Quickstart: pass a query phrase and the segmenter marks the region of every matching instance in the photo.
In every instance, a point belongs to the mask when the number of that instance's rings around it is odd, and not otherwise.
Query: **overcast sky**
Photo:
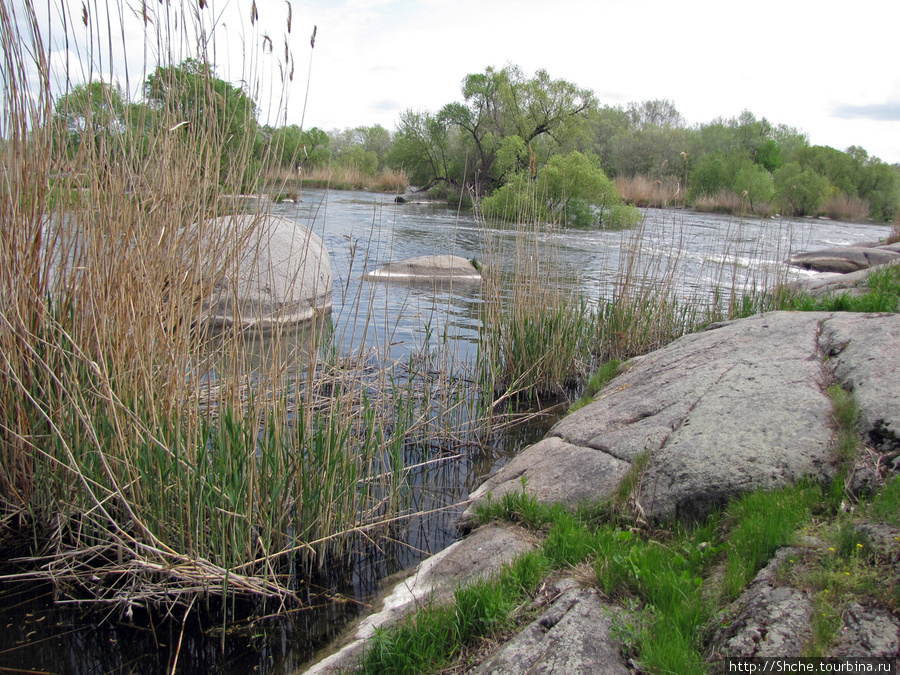
[[[465,75],[516,63],[530,76],[538,68],[593,91],[603,105],[621,105],[656,98],[671,99],[690,125],[735,116],[745,109],[772,122],[796,127],[808,134],[810,142],[842,149],[858,144],[887,162],[900,162],[900,73],[897,50],[900,4],[899,0],[858,0],[852,3],[823,0],[756,0],[752,2],[645,0],[353,0],[290,0],[291,32],[287,35],[288,1],[257,0],[258,20],[251,24],[252,0],[205,0],[200,15],[214,41],[219,74],[230,79],[264,83],[258,89],[264,123],[300,123],[310,74],[304,126],[329,129],[378,124],[394,130],[401,110],[433,110],[460,98],[460,84]],[[128,55],[132,91],[160,48],[142,36],[140,0],[135,0],[113,31]],[[285,37],[293,59],[294,77],[284,106],[278,82],[279,65],[284,63]],[[73,24],[84,33],[81,4],[68,0]],[[58,30],[54,42],[59,65],[64,51]],[[314,25],[317,29],[314,50],[309,45]],[[164,7],[156,0],[147,0],[148,7]],[[255,57],[262,45],[268,55]]]

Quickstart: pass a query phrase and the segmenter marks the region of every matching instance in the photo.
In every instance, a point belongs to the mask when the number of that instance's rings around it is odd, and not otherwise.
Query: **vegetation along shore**
[[[524,470],[470,506],[466,527],[514,528],[509,550],[525,553],[503,569],[494,564],[475,586],[458,586],[452,604],[437,603],[379,634],[350,664],[384,673],[473,668],[488,661],[484,640],[501,642],[563,596],[603,602],[610,612],[597,624],[614,637],[611,649],[644,672],[680,671],[680,662],[700,673],[737,633],[714,639],[737,602],[779,550],[780,560],[771,574],[788,581],[815,610],[802,654],[840,653],[846,617],[881,611],[873,621],[896,622],[896,549],[877,544],[894,529],[893,411],[871,414],[878,400],[842,369],[860,335],[889,333],[898,308],[896,268],[879,268],[854,295],[819,299],[783,284],[774,272],[766,284],[717,286],[687,296],[676,283],[677,242],[667,242],[658,268],[647,261],[659,252],[628,249],[610,273],[613,290],[593,295],[574,290],[561,275],[562,233],[621,235],[624,240],[643,226],[644,207],[736,213],[737,222],[748,216],[814,216],[882,224],[884,239],[900,238],[900,169],[854,148],[811,146],[804,133],[750,114],[689,126],[669,100],[606,106],[590,91],[541,71],[489,67],[462,80],[459,100],[434,111],[405,111],[392,131],[379,126],[327,131],[263,122],[254,96],[263,75],[287,90],[294,74],[293,54],[277,55],[277,74],[264,73],[252,49],[240,84],[220,77],[208,7],[149,3],[141,10],[148,43],[159,57],[144,73],[91,52],[89,72],[59,74],[54,65],[67,35],[47,35],[33,0],[0,5],[4,92],[0,123],[0,581],[5,593],[39,592],[48,605],[78,606],[85,625],[122,624],[154,636],[160,660],[144,665],[170,672],[197,666],[200,650],[182,646],[195,638],[215,642],[210,659],[222,658],[229,640],[253,646],[278,622],[372,601],[337,592],[337,579],[402,548],[416,562],[427,553],[404,539],[432,514],[461,512],[458,484],[433,486],[445,466],[504,480],[532,455],[501,456],[497,448],[518,427],[579,407],[567,420],[607,418],[609,426],[576,443],[575,433],[553,433],[540,446],[589,448],[605,464],[598,479],[608,490],[561,506]],[[613,392],[636,389],[641,369],[693,340],[740,356],[725,337],[803,310],[817,311],[781,329],[811,350],[791,361],[803,365],[806,392],[816,409],[814,448],[792,469],[772,469],[770,483],[722,479],[720,491],[693,501],[664,484],[689,484],[650,451],[612,450],[619,425],[659,423],[659,410],[608,411]],[[366,231],[330,237],[327,202],[302,222],[283,209],[312,189],[429,193],[431,206],[386,202],[395,214],[446,204],[473,214],[482,231],[478,250],[466,253],[478,283],[443,286],[431,296],[437,312],[421,311],[413,339],[385,325],[388,301],[360,280],[384,255],[375,240],[380,214],[369,214]],[[86,6],[74,17],[62,2],[66,31],[118,25],[116,16],[98,16]],[[1,658],[41,657],[28,629]],[[781,433],[806,433],[797,420],[772,420],[764,444]],[[770,369],[779,346],[766,343],[746,368]],[[653,385],[672,407],[690,400],[690,393]],[[476,326],[463,345],[451,331],[466,322]],[[698,388],[740,369],[723,366]],[[708,402],[706,422],[727,417]],[[707,441],[725,432],[726,424],[708,426]],[[838,311],[867,311],[855,324]],[[310,638],[304,660],[327,638]],[[257,667],[281,668],[260,655]],[[748,394],[768,401],[766,388]]]

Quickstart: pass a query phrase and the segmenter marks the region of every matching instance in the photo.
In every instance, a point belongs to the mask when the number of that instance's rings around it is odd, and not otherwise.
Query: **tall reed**
[[[300,173],[290,176],[276,174],[274,177],[288,188],[293,185],[300,187],[310,187],[327,188],[339,190],[366,190],[378,192],[401,193],[409,186],[409,178],[403,170],[384,169],[376,174],[369,174],[356,167],[348,167],[333,165],[323,167],[316,167],[304,170]]]
[[[503,400],[522,397],[537,398],[559,395],[583,381],[589,366],[584,358],[589,354],[588,341],[591,330],[590,314],[587,302],[572,290],[571,280],[561,279],[558,247],[553,243],[552,232],[560,223],[544,223],[530,216],[536,210],[525,207],[511,226],[503,222],[487,222],[484,231],[484,266],[485,284],[480,359],[487,379],[484,386]],[[498,273],[501,261],[515,261],[512,274],[505,275]],[[502,236],[510,226],[515,230],[515,237]],[[531,195],[528,199],[539,199],[539,195]]]
[[[672,208],[683,206],[685,199],[685,191],[680,182],[676,178],[670,177],[663,180],[652,180],[645,176],[638,175],[630,177],[619,176],[615,180],[616,189],[620,197],[627,203],[639,207]]]
[[[19,578],[49,578],[62,595],[87,603],[108,603],[129,614],[135,606],[170,608],[201,593],[291,599],[301,571],[376,535],[405,516],[409,472],[427,467],[432,458],[408,452],[424,439],[448,438],[474,423],[465,395],[438,375],[427,378],[390,360],[342,353],[333,340],[330,317],[323,312],[301,332],[280,323],[264,335],[236,324],[212,331],[206,319],[207,303],[221,279],[234,277],[249,240],[266,215],[261,209],[224,222],[219,217],[265,201],[233,199],[247,183],[253,145],[252,124],[238,138],[222,135],[233,120],[212,114],[184,120],[185,110],[166,98],[154,106],[125,106],[114,125],[97,113],[112,97],[110,86],[93,87],[72,136],[52,95],[49,40],[41,32],[34,6],[26,0],[18,17],[5,2],[0,9],[5,81],[0,212],[0,543],[30,541]],[[190,96],[211,110],[222,98],[208,51],[200,49]],[[148,19],[161,54],[184,54],[180,32],[165,29],[176,19],[169,14]],[[166,6],[160,12],[183,11],[177,22],[199,32],[190,42],[213,50],[202,13]],[[372,307],[359,313],[361,322],[371,322],[377,313]],[[85,13],[87,25],[104,19]]]

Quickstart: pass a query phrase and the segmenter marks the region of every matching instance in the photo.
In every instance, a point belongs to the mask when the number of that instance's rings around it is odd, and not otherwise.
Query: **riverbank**
[[[716,325],[627,363],[588,405],[561,421],[546,438],[517,456],[473,494],[462,526],[472,534],[422,565],[384,601],[391,611],[368,618],[356,634],[358,641],[309,672],[323,672],[357,663],[375,626],[388,626],[430,597],[457,603],[453,621],[459,621],[460,585],[476,577],[475,587],[500,584],[508,610],[456,630],[479,637],[455,642],[433,668],[453,668],[454,672],[520,672],[528,667],[565,668],[567,672],[625,672],[637,662],[644,672],[663,672],[668,658],[703,673],[722,657],[783,656],[892,656],[900,649],[897,584],[900,405],[900,373],[884,355],[897,353],[900,315],[776,312]],[[391,666],[379,657],[432,622],[423,609],[377,639],[366,658],[374,670]],[[530,582],[522,584],[523,566],[531,568]],[[404,651],[424,649],[420,643],[405,643]],[[749,561],[744,554],[752,549],[762,552]],[[661,596],[680,598],[666,607]]]

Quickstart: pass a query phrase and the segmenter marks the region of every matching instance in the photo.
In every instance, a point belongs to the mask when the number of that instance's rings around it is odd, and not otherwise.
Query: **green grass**
[[[636,660],[644,673],[706,673],[709,669],[705,652],[709,628],[714,618],[737,597],[780,547],[792,545],[799,532],[814,532],[834,543],[827,550],[807,549],[777,571],[779,581],[809,590],[815,599],[811,638],[802,651],[806,656],[826,656],[841,626],[841,613],[850,601],[879,602],[893,608],[898,602],[897,583],[856,529],[856,516],[841,513],[833,497],[843,493],[824,486],[803,484],[770,492],[757,492],[734,499],[725,510],[711,514],[705,521],[686,526],[675,523],[665,528],[634,527],[606,503],[573,513],[556,506],[541,504],[523,490],[475,507],[480,523],[498,519],[514,522],[546,535],[539,549],[517,559],[489,582],[478,582],[469,594],[457,593],[454,603],[420,610],[398,629],[402,639],[385,630],[372,642],[365,658],[366,672],[433,672],[467,663],[468,649],[483,639],[497,639],[534,617],[527,612],[511,619],[507,613],[524,603],[552,571],[593,568],[595,585],[613,602],[627,609],[616,621],[613,634],[622,641],[626,656]],[[900,502],[900,478],[894,478],[859,513],[896,520]],[[422,634],[414,641],[407,632],[420,630]],[[385,654],[394,650],[401,652],[388,658]]]
[[[728,518],[731,524],[724,590],[724,596],[730,599],[736,598],[754,576],[768,561],[778,548],[791,544],[797,529],[810,518],[812,508],[823,500],[821,486],[800,486],[772,492],[756,492],[738,500],[729,507]]]
[[[848,292],[817,298],[804,293],[783,298],[780,308],[797,311],[865,312],[870,313],[897,313],[900,309],[900,264],[877,266],[866,276],[865,285],[868,290],[864,294],[854,297]]]
[[[398,625],[390,629],[377,631],[359,664],[359,672],[381,675],[385,673],[419,673],[441,669],[459,657],[480,639],[496,635],[515,625],[514,611],[523,599],[535,593],[548,568],[548,563],[540,552],[530,552],[518,557],[493,577],[477,581],[456,590],[452,603],[429,605],[406,618]]]
[[[844,474],[850,470],[860,451],[861,441],[857,426],[859,414],[858,407],[852,393],[837,383],[828,387],[826,392],[831,402],[832,408],[831,415],[835,430],[834,454],[841,464]]]
[[[570,413],[575,411],[593,401],[607,383],[618,375],[621,364],[618,359],[612,359],[603,363],[600,367],[589,379],[580,398],[568,409]]]
[[[896,526],[900,526],[900,476],[895,476],[887,480],[879,494],[872,500],[870,508],[872,516]]]

